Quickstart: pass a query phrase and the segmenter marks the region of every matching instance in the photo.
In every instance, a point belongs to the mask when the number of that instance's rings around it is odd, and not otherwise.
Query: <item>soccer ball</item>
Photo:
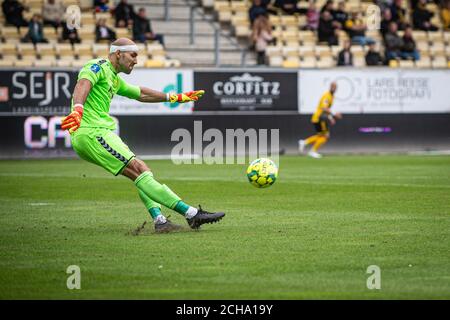
[[[250,163],[247,169],[247,177],[250,183],[254,186],[260,188],[265,188],[270,186],[275,183],[278,175],[278,168],[276,164],[272,160],[265,158],[259,158]]]

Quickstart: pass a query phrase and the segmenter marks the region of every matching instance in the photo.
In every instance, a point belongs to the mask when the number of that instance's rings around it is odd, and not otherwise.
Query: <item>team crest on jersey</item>
[[[98,64],[94,64],[90,67],[91,71],[93,71],[94,73],[98,73],[100,70],[100,66]]]

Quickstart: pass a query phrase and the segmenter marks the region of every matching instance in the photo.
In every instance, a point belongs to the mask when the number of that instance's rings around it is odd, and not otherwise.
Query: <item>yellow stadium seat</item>
[[[87,62],[90,60],[92,60],[94,57],[91,55],[82,55],[77,57],[79,58],[75,60],[77,60],[80,61],[85,64]]]
[[[266,49],[266,54],[267,56],[282,55],[282,51],[283,47],[279,46],[268,46]]]
[[[429,41],[433,43],[434,42],[442,42],[443,44],[444,39],[443,35],[441,31],[435,31],[433,32],[427,32],[428,38]]]
[[[330,56],[324,56],[320,58],[321,59],[317,61],[316,66],[319,68],[330,68],[335,66],[336,64],[330,53]]]
[[[286,27],[288,26],[292,26],[298,29],[298,21],[296,16],[290,15],[282,15],[280,20],[282,25]]]
[[[43,29],[44,37],[50,41],[55,40],[55,41],[58,40],[59,36],[59,35],[56,31],[54,27],[44,27]]]
[[[283,62],[283,57],[280,55],[272,55],[274,56],[269,56],[269,65],[273,67],[281,67]]]
[[[69,43],[62,43],[56,45],[56,52],[57,56],[61,59],[64,57],[68,57],[73,58],[75,55],[72,45]]]
[[[442,42],[435,42],[437,43],[433,43],[433,44],[429,49],[430,54],[434,56],[440,56],[445,55],[446,48]]]
[[[18,51],[19,53],[22,58],[32,56],[30,57],[35,57],[36,55],[36,51],[34,45],[31,43],[20,43],[17,45]]]
[[[357,56],[353,58],[353,63],[354,67],[365,67],[366,65],[365,56]]]
[[[298,59],[299,57],[299,48],[296,46],[284,46],[286,47],[282,47],[282,55],[287,58],[289,57],[293,58],[294,57]]]
[[[33,64],[33,66],[38,67],[51,67],[55,66],[56,61],[53,57],[53,59],[35,60]]]
[[[444,39],[449,45],[450,41],[450,31],[446,31],[443,33]]]
[[[300,16],[298,16],[298,27],[302,28],[303,27],[307,25],[307,17],[302,15]]]
[[[414,61],[410,60],[400,60],[399,63],[399,67],[404,68],[414,68],[415,66]]]
[[[274,15],[269,15],[269,22],[270,22],[272,26],[276,27],[281,25],[281,20],[280,16]]]
[[[316,45],[316,41],[314,40],[306,39],[302,39],[300,38],[301,45],[304,46],[309,47],[313,49],[314,49]]]
[[[92,11],[93,1],[91,0],[79,0],[79,5],[82,12],[85,12]]]
[[[145,62],[145,67],[148,68],[160,68],[164,67],[164,61],[160,60],[156,60],[150,59]]]
[[[250,37],[251,33],[249,26],[237,26],[235,29],[235,33],[236,37],[241,38],[245,38]]]
[[[4,57],[16,57],[18,52],[17,49],[16,44],[14,43],[0,43],[0,55],[1,55],[3,59],[8,59]]]
[[[430,68],[431,66],[431,60],[429,56],[422,56],[420,60],[416,61],[415,65],[416,65],[417,68]]]
[[[298,52],[299,50],[299,56],[302,57],[315,57],[315,54],[314,47],[306,46],[300,46]]]
[[[130,38],[131,36],[131,34],[128,28],[116,28],[115,30],[117,38]]]
[[[423,40],[427,41],[428,39],[427,32],[425,31],[417,30],[413,30],[412,33],[413,37],[416,42],[419,41]]]
[[[299,68],[300,66],[300,59],[289,58],[289,59],[283,61],[282,66],[284,68]]]
[[[34,63],[35,59],[34,57],[26,57],[26,58],[21,60],[17,60],[14,62],[14,66],[17,67],[32,67]]]
[[[74,47],[75,54],[78,56],[88,56],[93,57],[92,46],[93,45],[80,43],[81,44],[75,44]]]
[[[227,9],[231,10],[231,7],[229,1],[223,0],[221,1],[215,1],[214,4],[214,9],[215,11],[219,11],[223,9],[223,8],[227,8]]]
[[[429,47],[428,41],[422,41],[424,40],[416,42],[417,49],[420,51],[428,51]]]
[[[73,60],[71,59],[63,59],[61,60],[56,60],[55,62],[55,66],[60,67],[72,67],[72,64]]]
[[[13,67],[14,65],[14,60],[6,59],[0,59],[0,67]]]
[[[228,5],[228,3],[227,1],[227,5],[221,5],[220,10],[215,9],[218,15],[218,18],[220,22],[231,22],[232,12],[231,6]]]
[[[36,46],[36,50],[38,54],[41,58],[46,56],[50,56],[55,57],[56,55],[56,51],[53,44],[47,43],[38,43]]]
[[[337,57],[339,53],[343,48],[344,47],[338,46],[334,45],[336,46],[331,46],[331,51],[333,56],[336,57]]]
[[[147,46],[147,53],[149,57],[160,56],[165,56],[165,51],[162,45],[158,42],[154,42],[152,43],[148,43]]]
[[[81,13],[81,26],[83,27],[87,25],[95,25],[96,23],[96,19],[93,13],[91,12],[87,12],[85,13]]]
[[[93,53],[96,58],[105,57],[107,57],[109,53],[109,45],[107,44],[94,44],[93,47]]]
[[[83,67],[86,63],[89,60],[84,60],[81,59],[77,60],[72,60],[72,67],[79,68]]]
[[[42,8],[44,1],[42,0],[25,0],[25,6],[29,8],[31,10],[36,11],[40,11]]]
[[[440,56],[438,57],[434,57],[433,61],[432,62],[432,67],[435,68],[447,68],[448,63],[446,57],[444,56]]]
[[[399,65],[398,61],[393,59],[394,60],[390,60],[389,63],[389,67],[393,68],[397,68]]]
[[[331,56],[331,50],[329,46],[328,46],[319,45],[315,47],[315,52],[317,56],[325,55],[330,54]]]
[[[27,27],[20,27],[19,32],[20,39],[21,38],[25,37],[28,33],[29,32],[29,28]]]
[[[315,68],[316,66],[316,58],[313,56],[304,56],[300,62],[300,68]]]
[[[9,43],[11,39],[15,39],[18,40],[20,39],[20,35],[16,27],[3,27],[0,29],[1,31],[1,35],[5,42],[8,41]]]
[[[175,59],[167,59],[166,61],[165,59],[164,65],[165,67],[170,68],[177,68],[181,67],[181,62],[179,60]]]

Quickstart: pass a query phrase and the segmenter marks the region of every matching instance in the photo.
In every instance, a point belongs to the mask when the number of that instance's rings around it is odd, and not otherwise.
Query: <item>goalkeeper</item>
[[[184,203],[168,186],[161,184],[155,180],[153,174],[145,163],[139,159],[135,155],[121,139],[113,131],[115,127],[115,121],[108,115],[111,100],[115,94],[150,103],[161,102],[182,103],[196,101],[204,94],[203,90],[177,94],[168,94],[143,87],[127,84],[118,74],[123,72],[129,75],[137,62],[138,48],[134,42],[124,37],[113,42],[107,59],[95,59],[86,63],[79,73],[72,99],[72,112],[62,120],[61,128],[69,130],[73,147],[76,153],[83,159],[100,166],[115,175],[121,174],[131,179],[137,188],[140,197],[155,222],[155,232],[168,232],[182,228],[167,219],[161,212],[161,205],[174,210],[184,216],[191,228],[198,229],[202,224],[217,222],[226,214],[221,212],[211,213]]]

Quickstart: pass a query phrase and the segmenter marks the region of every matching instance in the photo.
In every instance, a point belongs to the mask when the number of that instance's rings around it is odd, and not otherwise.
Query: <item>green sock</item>
[[[180,200],[180,202],[179,200],[174,208],[175,211],[183,215],[185,215],[187,212],[190,206],[185,203],[184,202]]]
[[[177,203],[173,210],[174,210],[184,216],[188,219],[190,219],[195,216],[198,212],[198,209],[195,208],[187,204],[180,200]]]
[[[135,181],[135,184],[139,191],[156,203],[161,204],[168,208],[173,209],[177,203],[177,202],[181,200],[172,190],[165,185],[162,185],[153,178],[153,174],[149,171],[146,171],[139,176]]]
[[[157,207],[155,207],[148,209],[148,210],[153,220],[155,220],[158,216],[162,215],[161,210],[161,209]]]
[[[149,212],[153,220],[155,220],[158,216],[162,215],[161,210],[161,206],[160,204],[155,202],[144,194],[141,190],[137,190],[139,191],[139,196],[142,201]]]

